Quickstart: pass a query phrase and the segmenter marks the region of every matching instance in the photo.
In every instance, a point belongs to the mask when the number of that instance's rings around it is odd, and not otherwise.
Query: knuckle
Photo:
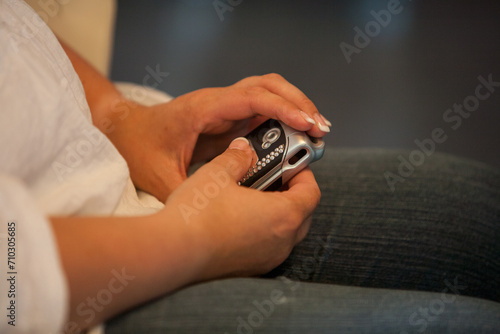
[[[262,76],[263,81],[264,80],[275,81],[281,81],[285,80],[283,76],[279,74],[275,73],[270,73]]]
[[[287,115],[288,111],[286,108],[286,106],[281,105],[277,105],[275,108],[276,117],[280,120],[285,120]]]
[[[252,78],[250,77],[247,77],[243,78],[239,80],[231,85],[230,85],[226,88],[232,88],[242,86]]]
[[[301,106],[305,106],[309,111],[310,109],[313,113],[317,113],[318,111],[315,105],[314,104],[307,96],[303,95],[299,98],[299,100],[298,101]]]
[[[253,76],[249,76],[242,79],[231,86],[233,87],[246,87],[254,84],[260,80],[260,76],[254,75]]]
[[[314,207],[317,207],[319,204],[322,196],[321,191],[318,185],[316,183],[316,186],[314,190]]]

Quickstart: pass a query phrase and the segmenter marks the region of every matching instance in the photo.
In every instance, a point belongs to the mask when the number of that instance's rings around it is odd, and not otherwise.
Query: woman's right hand
[[[252,150],[244,138],[233,141],[227,150],[222,154],[203,166],[177,188],[167,200],[165,208],[159,215],[164,215],[165,224],[186,224],[184,229],[192,242],[193,252],[197,252],[196,257],[198,265],[193,274],[196,281],[229,276],[248,276],[266,273],[284,261],[297,243],[303,239],[309,230],[312,214],[320,199],[319,188],[310,169],[306,168],[289,181],[287,190],[279,192],[264,192],[240,186],[237,183],[247,171],[252,161]]]
[[[236,185],[250,167],[253,153],[246,140],[234,140],[227,150],[202,167],[178,186],[169,197],[163,210],[152,215],[136,217],[50,217],[66,275],[70,294],[69,323],[73,329],[89,328],[133,307],[193,283],[230,276],[248,276],[266,273],[286,259],[294,245],[304,238],[310,226],[312,212],[317,205],[320,197],[320,192],[311,171],[307,168],[290,180],[288,189],[281,192],[264,192]],[[90,317],[82,309],[97,291],[106,291],[108,286],[114,294],[108,304]],[[116,294],[116,282],[123,282],[122,292]]]

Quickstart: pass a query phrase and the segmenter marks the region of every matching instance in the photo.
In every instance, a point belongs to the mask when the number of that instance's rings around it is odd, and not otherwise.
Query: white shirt
[[[130,180],[126,163],[108,139],[91,124],[91,116],[81,83],[69,60],[52,32],[28,5],[18,0],[0,0],[0,289],[0,333],[58,333],[65,325],[65,319],[69,311],[67,283],[62,268],[55,239],[47,215],[109,215],[117,212],[132,213],[129,207],[140,206]],[[12,268],[8,267],[8,237],[14,238],[15,249]],[[11,303],[15,304],[15,327],[8,323]],[[9,236],[8,224],[12,227],[15,223],[15,236]],[[14,282],[14,295],[7,293],[11,287],[10,282]],[[123,196],[125,190],[135,195]],[[150,206],[158,208],[156,202]]]

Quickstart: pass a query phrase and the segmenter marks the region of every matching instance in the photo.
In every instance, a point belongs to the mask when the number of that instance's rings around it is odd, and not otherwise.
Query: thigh
[[[395,333],[400,334],[423,333],[494,333],[500,326],[500,304],[485,300],[449,294],[353,287],[292,281],[284,278],[271,279],[227,279],[192,286],[115,318],[106,325],[106,334],[149,333],[195,333],[199,334],[228,333],[364,333]]]
[[[303,242],[296,247],[286,262],[266,276],[271,277],[283,275],[297,280],[358,286],[438,291],[456,289],[460,294],[500,301],[500,171],[483,164],[438,153],[428,156],[402,151],[349,149],[345,150],[327,150],[323,159],[312,166],[322,191],[322,200],[314,216],[314,221],[309,234]]]

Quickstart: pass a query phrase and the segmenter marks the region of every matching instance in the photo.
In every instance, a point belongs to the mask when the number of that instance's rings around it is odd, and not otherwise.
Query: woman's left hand
[[[208,160],[224,151],[233,138],[244,135],[268,118],[277,119],[298,130],[307,131],[311,136],[321,137],[327,133],[331,124],[318,112],[314,104],[296,87],[277,74],[249,77],[225,88],[209,88],[197,90],[174,99],[168,103],[147,107],[130,104],[126,117],[115,117],[113,131],[107,134],[127,161],[132,179],[137,187],[152,194],[162,201],[166,200],[171,192],[187,178],[187,169],[191,163]]]

